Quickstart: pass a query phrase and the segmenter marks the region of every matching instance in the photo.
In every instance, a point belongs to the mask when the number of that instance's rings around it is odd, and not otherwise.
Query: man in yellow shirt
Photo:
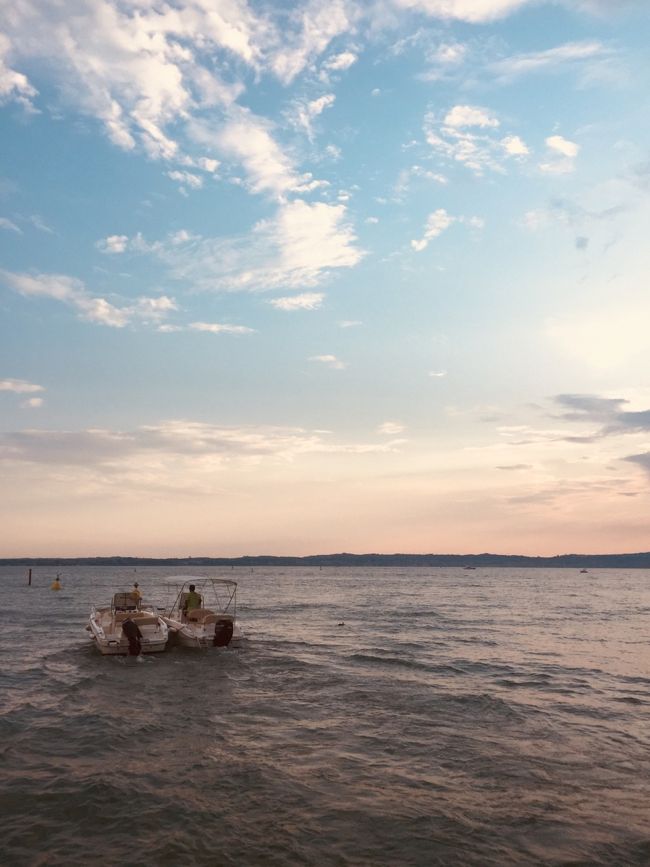
[[[183,614],[185,618],[193,610],[201,607],[202,599],[201,595],[195,591],[195,584],[189,584],[189,591],[186,595],[183,605]]]

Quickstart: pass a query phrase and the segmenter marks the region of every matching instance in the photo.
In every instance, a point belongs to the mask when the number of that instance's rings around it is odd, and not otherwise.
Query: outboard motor
[[[129,646],[129,655],[134,656],[139,656],[141,652],[141,642],[142,634],[137,624],[132,619],[128,618],[122,623],[122,632],[127,638]]]
[[[218,647],[225,647],[229,645],[233,635],[233,624],[231,620],[221,619],[215,622],[213,646]]]

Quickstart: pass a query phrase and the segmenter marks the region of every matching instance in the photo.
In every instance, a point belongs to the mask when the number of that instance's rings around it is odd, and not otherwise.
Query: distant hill
[[[122,557],[36,558],[0,558],[0,565],[51,566],[71,565],[104,566],[144,566],[151,565],[183,567],[212,566],[274,566],[383,567],[465,567],[512,567],[529,568],[534,567],[557,568],[650,568],[650,552],[622,554],[568,554],[549,557],[538,557],[484,553],[468,555],[454,554],[356,554],[344,553],[298,557],[261,555],[230,558],[204,557],[166,558]]]

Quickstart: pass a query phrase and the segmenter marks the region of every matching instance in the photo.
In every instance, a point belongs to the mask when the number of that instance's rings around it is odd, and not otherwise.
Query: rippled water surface
[[[3,865],[294,865],[646,865],[650,864],[650,573],[642,571],[395,569],[199,569],[193,573],[238,580],[240,619],[248,637],[241,648],[209,651],[178,648],[137,662],[99,655],[84,630],[92,602],[103,604],[137,578],[147,598],[165,604],[169,568],[112,569],[69,566],[63,573],[63,592],[48,590],[54,571],[38,567],[28,589],[24,567],[2,567],[0,619],[0,860]]]

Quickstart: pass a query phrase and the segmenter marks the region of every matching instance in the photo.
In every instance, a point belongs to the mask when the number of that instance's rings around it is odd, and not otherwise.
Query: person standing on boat
[[[185,618],[194,609],[200,608],[202,600],[201,595],[195,591],[195,584],[189,584],[189,591],[186,595],[183,605],[183,614]]]

